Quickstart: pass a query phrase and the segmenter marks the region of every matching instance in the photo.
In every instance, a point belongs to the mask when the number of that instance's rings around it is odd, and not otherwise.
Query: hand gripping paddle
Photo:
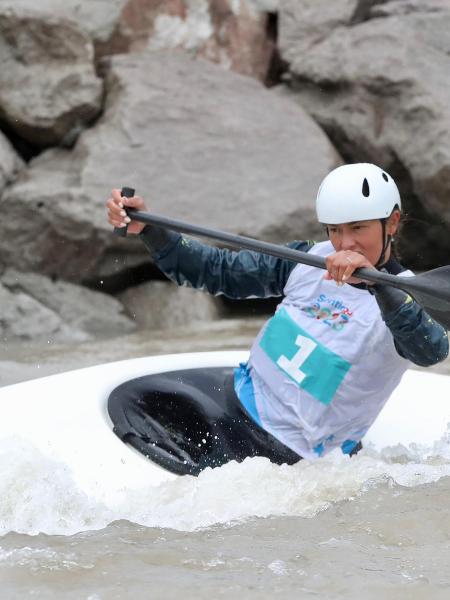
[[[126,237],[127,233],[128,225],[123,226],[125,227],[115,227],[113,233],[117,236],[122,237]],[[130,198],[135,195],[135,189],[127,187],[123,187],[121,190],[121,196]],[[128,211],[132,212],[136,209],[129,207],[124,207],[128,215]]]

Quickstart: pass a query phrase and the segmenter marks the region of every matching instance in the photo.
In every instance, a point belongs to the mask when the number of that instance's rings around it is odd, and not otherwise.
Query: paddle
[[[445,266],[411,277],[401,277],[365,268],[358,269],[353,273],[357,277],[371,282],[389,285],[403,290],[411,294],[414,298],[426,311],[433,318],[447,329],[450,329],[450,266]],[[248,249],[296,262],[320,268],[326,270],[325,258],[283,246],[195,225],[162,216],[132,209],[130,216],[133,220],[158,226],[180,232],[224,242],[232,247]]]

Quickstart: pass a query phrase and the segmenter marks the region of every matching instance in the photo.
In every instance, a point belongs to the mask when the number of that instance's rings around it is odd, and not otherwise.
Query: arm
[[[448,335],[444,328],[430,317],[412,297],[402,290],[377,284],[369,287],[369,291],[373,293],[380,308],[382,317],[393,336],[396,349],[401,356],[420,366],[431,366],[443,360],[448,356],[449,348]]]
[[[214,247],[180,235],[180,234],[153,226],[146,226],[140,235],[158,267],[172,280],[179,285],[186,285],[199,289],[205,289],[213,295],[222,294],[230,298],[239,299],[254,297],[263,298],[282,295],[283,290],[289,276],[296,263],[267,255],[246,250],[234,251]],[[308,251],[314,242],[291,242],[288,247]]]
[[[443,327],[431,318],[413,298],[403,291],[386,285],[375,284],[367,286],[368,291],[375,296],[383,319],[393,336],[396,349],[399,355],[420,366],[431,366],[445,359],[448,355],[449,345],[447,333]],[[327,257],[327,266],[328,272],[325,278],[336,280],[338,284],[349,283],[361,285],[362,281],[351,276],[355,269],[362,267],[369,268],[376,268],[362,255],[345,249]],[[388,272],[398,273],[403,269],[394,259]]]
[[[146,205],[141,197],[122,197],[120,189],[113,189],[111,196],[106,202],[109,223],[115,227],[123,227],[128,224],[128,234],[137,234],[141,237],[158,267],[171,279],[180,285],[187,285],[199,289],[204,289],[213,294],[223,294],[231,298],[268,297],[281,295],[290,273],[295,266],[295,262],[276,258],[256,252],[243,251],[235,252],[212,247],[182,236],[175,232],[151,225],[146,226],[126,215],[125,207],[146,211]],[[307,251],[315,244],[312,242],[292,242],[289,247]]]

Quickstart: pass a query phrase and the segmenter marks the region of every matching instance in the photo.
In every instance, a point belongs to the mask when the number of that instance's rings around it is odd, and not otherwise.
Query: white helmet
[[[339,224],[367,220],[388,218],[395,207],[401,208],[401,201],[398,189],[393,179],[383,170],[375,165],[368,163],[358,163],[340,166],[329,173],[322,182],[317,195],[316,206],[318,221],[325,224]]]

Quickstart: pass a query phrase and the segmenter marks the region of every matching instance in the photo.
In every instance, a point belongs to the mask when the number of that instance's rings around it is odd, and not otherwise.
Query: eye
[[[387,182],[389,181],[387,174],[383,172],[382,175],[383,179]]]

